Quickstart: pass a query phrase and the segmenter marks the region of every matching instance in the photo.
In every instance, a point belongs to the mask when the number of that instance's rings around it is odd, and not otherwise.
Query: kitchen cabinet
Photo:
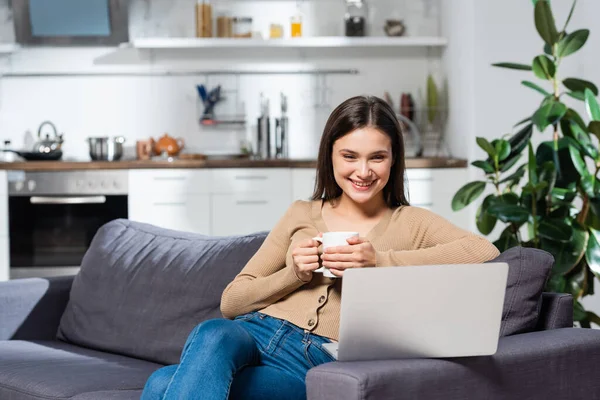
[[[271,230],[283,215],[291,204],[289,195],[279,195],[251,193],[245,194],[237,193],[239,194],[216,194],[211,196],[211,218],[212,234],[219,236],[247,234],[260,231],[266,231]]]
[[[147,223],[169,229],[205,234],[207,235],[211,233],[210,222],[210,199],[209,195],[203,194],[182,194],[176,195],[163,193],[159,196],[152,196],[144,195],[138,196],[130,194],[129,202],[131,205],[129,208],[129,219],[135,221]]]
[[[208,170],[200,169],[146,169],[142,170],[129,170],[129,179],[128,212],[130,220],[148,223],[164,228],[206,234],[210,234],[210,175]]]
[[[221,169],[197,169],[165,170],[155,169],[131,170],[129,177],[129,219],[148,223],[166,228],[213,235],[235,235],[271,229],[291,204],[291,172],[289,168],[223,168]]]
[[[316,170],[312,168],[298,168],[292,170],[291,174],[292,178],[292,196],[293,200],[308,200],[311,198],[314,191],[314,187],[316,178]]]

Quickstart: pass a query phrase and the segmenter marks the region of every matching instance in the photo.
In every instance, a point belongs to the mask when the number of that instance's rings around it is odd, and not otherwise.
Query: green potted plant
[[[559,76],[561,60],[574,54],[583,47],[589,37],[589,30],[583,29],[568,32],[567,28],[576,6],[575,0],[562,30],[557,29],[549,0],[533,0],[535,26],[543,42],[543,52],[533,58],[531,64],[501,62],[492,66],[527,72],[539,81],[523,80],[522,85],[541,94],[540,102],[525,119],[515,125],[515,133],[490,141],[478,136],[476,142],[485,152],[488,157],[471,163],[483,171],[484,179],[468,183],[458,190],[452,200],[452,209],[457,212],[487,193],[479,205],[476,216],[477,229],[484,235],[489,235],[499,223],[505,225],[494,243],[501,252],[513,246],[534,247],[549,251],[556,259],[546,290],[573,294],[574,299],[574,318],[583,327],[590,327],[590,323],[600,325],[600,317],[591,311],[586,311],[580,301],[583,297],[594,293],[595,278],[600,278],[600,181],[597,176],[600,169],[600,108],[597,101],[598,89],[593,83],[579,78]],[[531,140],[534,131],[553,135],[534,149]],[[586,113],[585,119],[569,106],[570,102],[584,102]]]

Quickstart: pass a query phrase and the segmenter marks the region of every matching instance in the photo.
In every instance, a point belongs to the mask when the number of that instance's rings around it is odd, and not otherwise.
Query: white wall
[[[127,139],[130,156],[136,139],[161,136],[165,132],[185,139],[190,150],[238,152],[240,140],[252,137],[259,110],[259,93],[264,92],[271,100],[271,116],[279,116],[279,94],[281,90],[288,96],[291,133],[290,154],[291,158],[311,158],[316,156],[318,142],[324,122],[333,108],[348,97],[359,94],[383,95],[384,90],[391,92],[397,107],[402,91],[412,92],[417,98],[424,90],[427,73],[432,72],[441,80],[444,76],[439,66],[439,53],[422,50],[398,50],[391,54],[367,50],[350,56],[335,51],[313,57],[297,52],[281,53],[282,57],[259,54],[243,54],[190,53],[188,57],[176,60],[173,53],[151,53],[152,62],[127,59],[116,59],[129,65],[99,65],[101,57],[113,52],[114,48],[52,49],[37,49],[22,50],[3,62],[5,72],[67,72],[136,71],[162,67],[190,70],[331,68],[358,69],[359,75],[336,75],[327,77],[325,98],[314,88],[323,83],[310,75],[241,75],[237,81],[236,76],[152,77],[3,77],[0,89],[0,140],[11,139],[15,148],[30,145],[26,131],[34,135],[41,122],[50,118],[65,135],[65,158],[88,159],[85,138],[89,136],[124,135]],[[138,0],[133,2],[131,14],[131,37],[194,36],[193,1]],[[384,35],[380,27],[386,17],[404,17],[410,36],[439,35],[439,8],[437,0],[406,1],[380,0],[371,7],[372,35]],[[197,122],[199,115],[195,85],[207,81],[211,87],[221,83],[230,98],[236,97],[239,104],[223,105],[228,109],[239,107],[245,111],[250,123],[245,130],[214,130],[200,127]],[[254,28],[266,34],[269,22],[285,22],[294,11],[295,1],[217,1],[217,9],[228,7],[237,15],[255,16]],[[304,2],[305,35],[336,35],[341,33],[343,8],[338,0]],[[6,16],[7,22],[0,30],[0,42],[15,40],[9,28],[10,19],[5,6],[0,12],[0,17]]]

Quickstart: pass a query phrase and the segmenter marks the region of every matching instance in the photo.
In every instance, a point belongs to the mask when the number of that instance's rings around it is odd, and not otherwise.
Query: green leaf
[[[537,168],[536,159],[534,155],[533,148],[530,141],[528,145],[528,174],[529,182],[533,185],[535,185],[538,181],[537,172]]]
[[[494,167],[488,162],[486,161],[478,160],[471,163],[471,165],[480,168],[485,172],[489,174],[490,173],[494,173],[495,171]]]
[[[550,96],[551,95],[549,92],[542,88],[538,85],[532,82],[528,81],[522,81],[521,84],[534,90],[546,96]],[[527,119],[520,123],[528,121],[531,118],[527,118]]]
[[[598,326],[600,326],[600,316],[599,316],[593,312],[589,311],[587,311],[587,320],[597,325]]]
[[[540,36],[548,45],[552,46],[558,41],[558,34],[549,2],[545,0],[538,0],[535,6],[534,15],[536,28]]]
[[[584,256],[588,240],[588,231],[576,222],[572,224],[572,236],[570,242],[560,242],[549,240],[542,238],[541,243],[541,248],[551,253],[555,259],[555,263],[552,272],[553,275],[563,275],[574,269]]]
[[[492,232],[497,222],[497,218],[487,213],[487,209],[491,203],[495,200],[495,195],[488,195],[484,200],[481,206],[478,208],[476,216],[476,224],[478,229],[482,234],[487,235]]]
[[[568,16],[565,23],[563,30],[563,32],[566,32],[567,27],[572,17],[577,1],[578,0],[574,0],[572,5]]]
[[[521,224],[526,222],[529,218],[530,214],[528,210],[521,206],[517,205],[498,203],[494,203],[488,208],[487,212],[492,215],[496,217],[503,222],[508,223],[512,223]]]
[[[532,69],[533,68],[529,65],[516,63],[502,62],[500,63],[496,63],[492,64],[492,66],[511,69],[531,71]]]
[[[509,155],[511,151],[511,148],[509,142],[505,140],[501,139],[500,139],[493,142],[494,147],[499,161],[502,161],[506,159]]]
[[[499,181],[499,183],[506,183],[510,181],[514,181],[513,185],[514,184],[518,183],[519,180],[523,177],[525,173],[525,169],[527,166],[527,164],[523,164],[512,174],[509,176]]]
[[[560,220],[556,219],[551,219],[547,218],[541,220],[538,229],[540,237],[559,242],[563,242],[566,243],[570,241],[572,237],[573,231],[572,227],[564,222]]]
[[[524,123],[531,121],[531,117],[528,117],[524,119],[515,124],[514,127],[516,127],[523,124]]]
[[[585,162],[582,157],[579,150],[575,147],[573,146],[569,146],[569,150],[572,162],[580,176],[584,177],[590,175]]]
[[[565,94],[573,98],[578,100],[585,101],[585,96],[583,92],[565,92]]]
[[[586,88],[589,88],[597,97],[598,93],[598,89],[596,85],[588,81],[575,78],[565,78],[562,82],[565,87],[570,90],[583,93]]]
[[[566,288],[566,281],[564,277],[558,274],[553,274],[555,275],[551,275],[547,283],[546,287],[546,291],[554,293],[561,293],[565,292]]]
[[[585,123],[579,114],[574,110],[570,108],[569,108],[563,117],[575,123],[581,127],[582,129],[586,129],[586,125]]]
[[[593,134],[598,138],[600,139],[600,121],[591,121],[589,125],[588,126],[588,131]]]
[[[520,160],[521,156],[520,154],[515,157],[511,159],[502,165],[501,169],[501,172],[505,172],[509,170]]]
[[[580,49],[586,42],[588,38],[590,33],[588,29],[580,29],[582,30],[577,30],[567,35],[561,40],[559,42],[557,46],[557,56],[562,58],[574,53]]]
[[[556,71],[556,67],[554,63],[548,56],[544,55],[540,55],[534,58],[532,66],[534,74],[539,78],[548,80],[552,79],[555,75]]]
[[[485,188],[487,182],[479,181],[475,181],[467,184],[460,188],[454,196],[452,200],[452,207],[453,211],[458,211],[462,209],[478,198],[481,195]]]
[[[512,247],[520,245],[515,236],[511,231],[511,225],[502,232],[499,239],[493,243],[497,247],[500,252],[503,252],[507,250]]]
[[[482,137],[477,137],[476,140],[477,144],[492,158],[494,158],[497,154],[495,149],[488,140]]]
[[[573,320],[578,322],[586,320],[587,316],[587,313],[582,304],[578,301],[574,301],[573,314]]]
[[[547,126],[558,122],[566,113],[567,109],[566,105],[560,102],[551,101],[545,104],[540,107],[534,114],[532,118],[534,123],[541,133],[543,132]]]
[[[600,231],[596,230],[592,228],[589,228],[589,238],[585,254],[587,263],[590,269],[599,280],[600,278]]]
[[[593,93],[590,89],[585,89],[585,95],[586,109],[588,114],[592,120],[596,121],[600,121],[600,107]]]

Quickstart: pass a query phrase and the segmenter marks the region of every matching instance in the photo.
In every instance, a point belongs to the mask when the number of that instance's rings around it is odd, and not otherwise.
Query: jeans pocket
[[[326,363],[336,361],[320,344],[310,341],[304,345],[305,357],[309,364],[313,367]]]
[[[255,311],[256,312],[252,312],[238,316],[234,318],[234,321],[239,321],[243,322],[244,321],[248,321],[256,317],[259,313]]]

